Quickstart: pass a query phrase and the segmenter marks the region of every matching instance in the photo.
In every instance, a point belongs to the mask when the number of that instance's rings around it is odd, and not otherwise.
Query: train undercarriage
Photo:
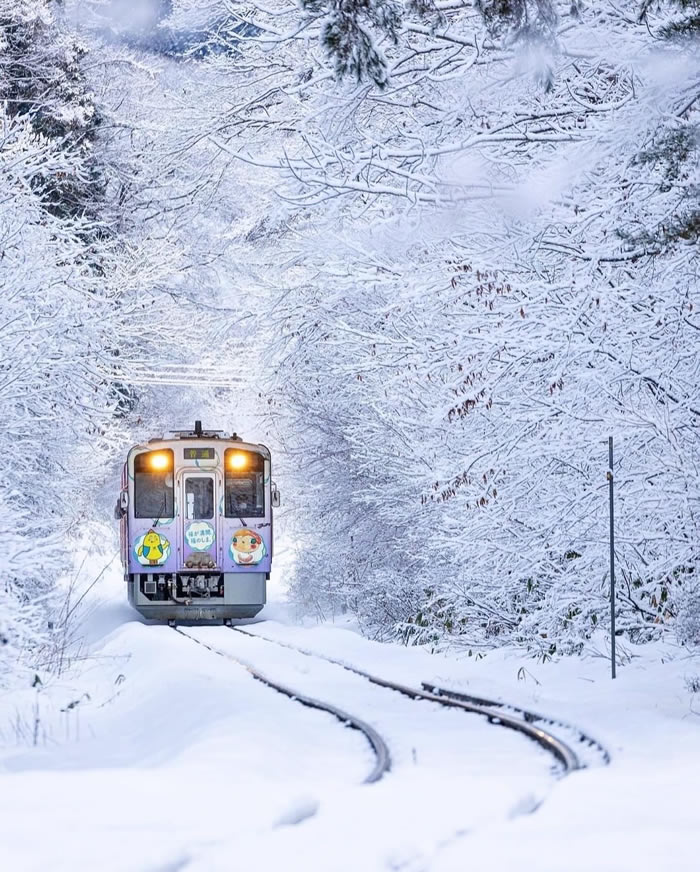
[[[175,621],[184,622],[191,621],[199,623],[206,621],[220,623],[233,619],[252,618],[261,610],[265,602],[266,573],[227,573],[218,571],[198,572],[155,573],[147,572],[130,574],[127,578],[129,601],[147,620],[165,623]]]

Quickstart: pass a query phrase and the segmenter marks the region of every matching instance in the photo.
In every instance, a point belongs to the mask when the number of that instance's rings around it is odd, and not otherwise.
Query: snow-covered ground
[[[700,766],[700,716],[692,711],[684,678],[700,670],[683,649],[656,646],[631,649],[615,683],[603,656],[539,664],[510,649],[478,658],[465,652],[436,655],[420,649],[370,642],[343,625],[303,626],[294,623],[281,589],[272,584],[270,604],[249,631],[333,657],[416,687],[426,680],[545,711],[576,723],[604,742],[613,762],[556,780],[550,758],[537,746],[482,719],[402,697],[311,656],[215,627],[187,629],[189,634],[307,694],[320,697],[370,722],[390,744],[392,771],[376,785],[361,784],[372,765],[372,753],[362,735],[263,686],[233,662],[162,627],[145,626],[125,602],[119,569],[114,563],[85,600],[84,654],[66,674],[41,688],[18,690],[0,699],[0,868],[5,872],[32,870],[192,870],[405,870],[411,872],[466,870],[697,870],[696,840],[700,819],[695,788]]]

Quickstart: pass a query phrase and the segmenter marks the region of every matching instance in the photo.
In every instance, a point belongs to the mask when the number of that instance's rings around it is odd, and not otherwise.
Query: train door
[[[219,568],[217,558],[217,514],[216,509],[218,496],[216,479],[212,472],[185,472],[182,479],[182,568],[210,570]]]

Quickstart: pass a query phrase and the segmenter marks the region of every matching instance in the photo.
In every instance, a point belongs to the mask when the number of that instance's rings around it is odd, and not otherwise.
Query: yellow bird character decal
[[[170,545],[168,540],[152,529],[150,529],[143,539],[136,552],[140,562],[144,565],[159,565],[165,562],[167,558]]]

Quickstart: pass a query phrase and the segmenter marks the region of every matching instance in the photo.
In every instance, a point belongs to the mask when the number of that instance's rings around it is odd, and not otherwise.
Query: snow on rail
[[[524,709],[506,702],[479,697],[436,685],[429,682],[422,682],[422,687],[425,691],[439,696],[443,696],[479,705],[503,710],[521,717],[528,723],[533,723],[537,722],[564,729],[574,735],[577,742],[581,743],[596,751],[605,765],[609,764],[611,759],[608,751],[599,741],[588,734],[575,725],[561,719]]]
[[[188,634],[178,627],[172,627],[177,633],[206,648],[216,654],[235,663],[245,669],[252,677],[278,692],[305,706],[330,713],[344,725],[362,732],[372,748],[375,755],[375,765],[363,782],[370,784],[378,781],[391,769],[391,760],[388,748],[384,740],[376,730],[364,721],[324,701],[298,693],[287,686],[272,680],[249,664]]]
[[[362,677],[372,683],[400,693],[414,699],[431,701],[445,707],[456,708],[485,717],[492,724],[515,730],[536,742],[555,757],[561,767],[561,774],[567,774],[585,767],[576,752],[566,743],[546,730],[533,725],[532,720],[548,720],[533,713],[523,713],[533,717],[518,718],[513,714],[504,713],[507,704],[483,700],[473,701],[465,696],[436,688],[435,692],[411,687],[379,677],[339,660],[284,642],[245,630],[239,626],[229,626],[232,631],[260,640],[296,651],[307,656],[317,658],[333,664]],[[609,758],[605,750],[599,746],[606,756],[606,763]],[[591,744],[596,741],[584,736]],[[513,712],[520,711],[514,707],[509,707]]]

